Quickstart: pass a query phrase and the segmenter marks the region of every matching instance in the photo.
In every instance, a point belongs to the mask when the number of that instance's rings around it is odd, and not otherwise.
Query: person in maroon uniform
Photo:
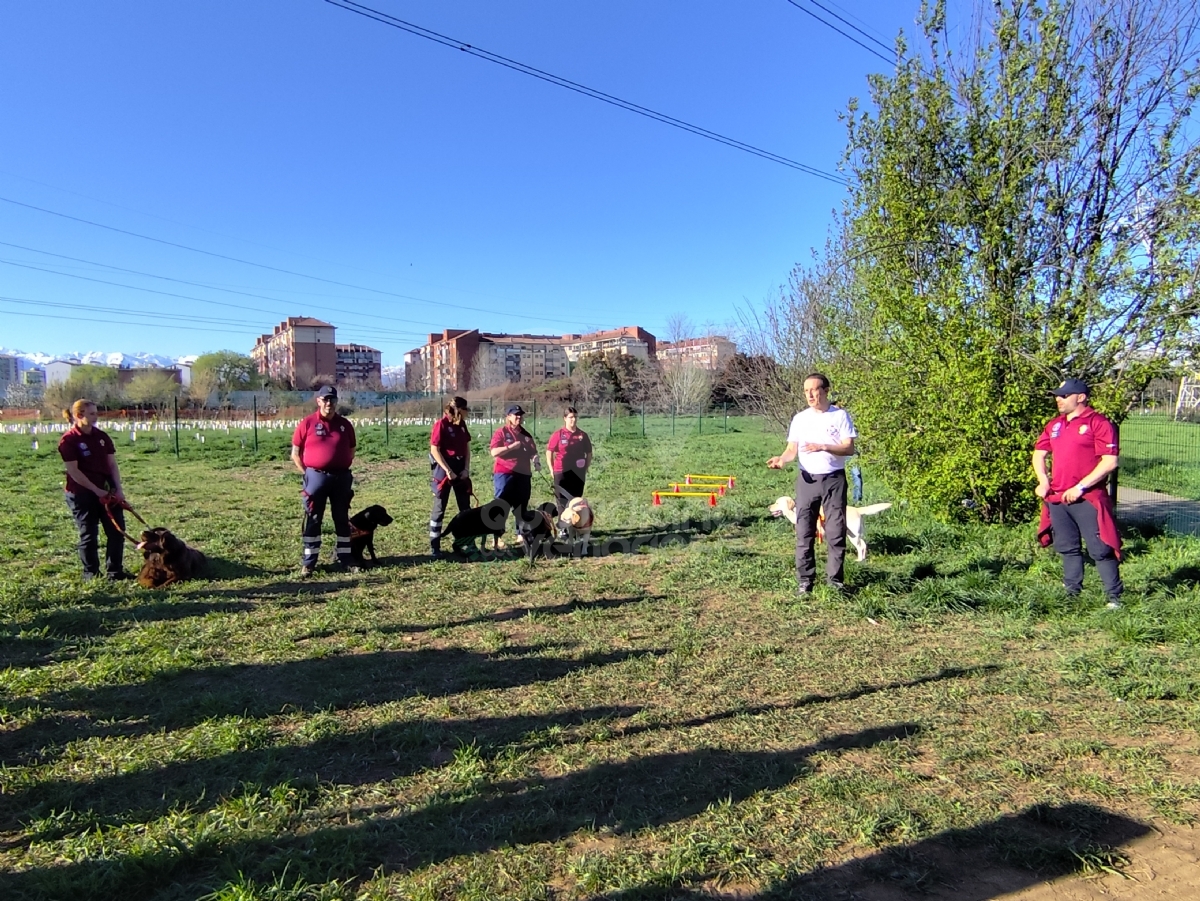
[[[1089,406],[1089,386],[1079,379],[1068,379],[1053,391],[1060,414],[1049,421],[1036,443],[1031,462],[1039,483],[1035,492],[1045,503],[1049,529],[1055,551],[1062,557],[1066,592],[1075,597],[1082,591],[1084,567],[1080,544],[1081,538],[1095,564],[1111,608],[1120,608],[1123,586],[1119,571],[1120,543],[1116,528],[1112,501],[1106,486],[1108,475],[1118,467],[1119,450],[1115,430],[1110,420]],[[1047,470],[1047,457],[1051,458],[1051,471]]]
[[[111,581],[132,578],[123,568],[124,538],[124,519],[120,503],[125,502],[112,438],[95,426],[98,418],[96,405],[87,399],[78,399],[64,415],[71,425],[58,444],[58,450],[66,468],[65,499],[78,531],[78,554],[82,564],[85,582],[99,576],[98,531],[102,525],[106,536],[105,575]]]
[[[535,440],[523,426],[524,410],[517,404],[511,404],[507,407],[504,425],[493,434],[490,444],[490,453],[494,460],[494,489],[496,498],[508,502],[516,517],[517,522],[524,520],[532,489],[532,473],[534,469],[540,470],[540,458]]]
[[[432,558],[441,557],[441,539],[442,525],[451,492],[453,489],[459,512],[469,510],[472,491],[470,477],[470,435],[465,422],[469,409],[468,403],[464,398],[456,396],[445,407],[444,416],[434,424],[431,434],[430,445],[432,508],[429,523],[429,536]]]
[[[351,530],[349,519],[349,507],[354,493],[351,469],[356,447],[356,437],[353,425],[336,411],[338,396],[336,388],[326,385],[316,392],[317,411],[302,420],[295,430],[292,442],[291,460],[303,476],[303,544],[301,577],[311,576],[318,561],[322,541],[321,529],[325,506],[329,503],[336,536],[336,562],[353,572],[357,570],[350,552]]]
[[[577,424],[577,409],[568,406],[564,414],[564,427],[551,434],[547,446],[546,460],[552,473],[557,508],[560,516],[572,499],[583,496],[587,473],[592,459],[593,450],[590,438]]]

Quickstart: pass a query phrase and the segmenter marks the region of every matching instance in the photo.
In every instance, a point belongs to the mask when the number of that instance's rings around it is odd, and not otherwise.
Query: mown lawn
[[[1124,843],[1150,829],[1189,829],[1200,816],[1199,540],[1127,532],[1127,609],[1107,612],[1093,572],[1080,602],[1066,601],[1055,556],[1034,547],[1031,528],[946,527],[897,506],[869,523],[872,557],[848,563],[849,594],[795,601],[790,529],[765,511],[791,484],[762,464],[783,442],[756,429],[725,434],[597,437],[597,464],[589,492],[598,511],[598,537],[670,537],[636,553],[581,560],[468,564],[426,560],[427,431],[365,433],[354,508],[383,502],[398,520],[376,537],[384,565],[357,576],[328,573],[298,581],[299,480],[285,459],[287,435],[262,441],[258,457],[235,436],[196,442],[179,462],[163,442],[120,440],[128,496],[151,523],[167,525],[212,557],[212,579],[161,591],[81,583],[52,440],[0,438],[0,469],[9,488],[0,501],[0,898],[471,899],[828,898],[885,885],[901,895],[984,898],[985,874],[1003,873],[1010,889],[1073,872],[1100,874],[1125,867]],[[739,486],[714,509],[691,500],[650,507],[650,490],[691,472],[735,472]]]

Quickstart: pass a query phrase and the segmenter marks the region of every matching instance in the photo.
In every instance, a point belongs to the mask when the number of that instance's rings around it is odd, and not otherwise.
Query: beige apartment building
[[[290,317],[274,328],[273,333],[259,336],[250,354],[259,373],[294,388],[307,389],[319,378],[336,379],[337,370],[336,329],[332,324],[311,317]]]

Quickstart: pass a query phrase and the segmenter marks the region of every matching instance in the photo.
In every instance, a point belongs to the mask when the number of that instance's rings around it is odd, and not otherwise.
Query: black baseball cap
[[[317,400],[328,397],[336,399],[338,398],[338,393],[336,387],[332,386],[323,386],[318,389],[315,396]]]
[[[506,415],[512,415],[514,414],[523,415],[526,413],[519,404],[509,404],[506,410]]]
[[[1053,396],[1062,397],[1075,394],[1081,394],[1090,395],[1089,387],[1083,380],[1077,379],[1066,379],[1056,388],[1052,392]]]

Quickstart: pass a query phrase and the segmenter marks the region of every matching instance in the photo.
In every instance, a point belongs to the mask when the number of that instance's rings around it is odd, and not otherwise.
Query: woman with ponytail
[[[78,550],[85,582],[100,575],[98,548],[98,530],[102,525],[106,536],[105,573],[110,582],[131,578],[123,569],[124,537],[124,519],[120,504],[124,500],[114,446],[110,437],[96,426],[98,415],[95,403],[80,398],[63,414],[71,426],[59,442],[58,449],[66,468],[65,498],[79,533]]]
[[[445,407],[444,416],[434,424],[431,435],[430,452],[432,504],[429,526],[431,556],[436,559],[441,557],[441,531],[451,491],[454,492],[459,512],[470,510],[471,484],[469,473],[471,437],[465,422],[469,409],[467,400],[456,395]]]

